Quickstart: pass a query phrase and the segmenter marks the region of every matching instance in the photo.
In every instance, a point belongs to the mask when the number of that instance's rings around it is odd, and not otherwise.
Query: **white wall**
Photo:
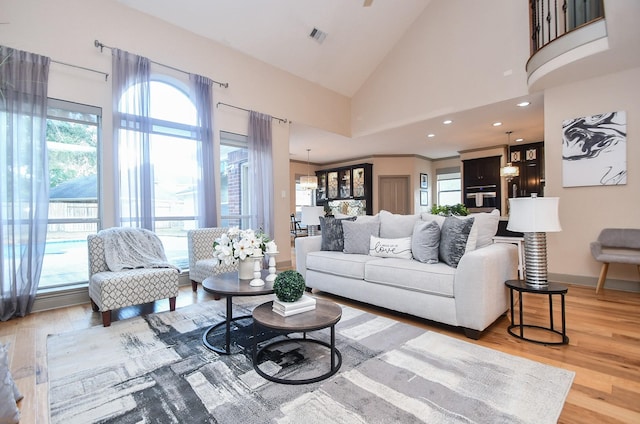
[[[593,283],[599,274],[600,264],[593,259],[590,253],[589,242],[596,240],[601,229],[609,227],[620,228],[640,228],[640,101],[640,67],[626,71],[545,90],[545,162],[546,182],[545,195],[560,198],[560,220],[563,232],[547,234],[549,273],[585,277],[585,282]],[[614,111],[627,111],[627,185],[616,186],[576,187],[562,188],[562,120]],[[605,287],[615,287],[639,290],[637,266],[620,264],[609,267],[609,278],[625,280],[630,282],[618,285],[608,283]]]
[[[474,1],[462,0],[431,1],[394,49],[384,60],[353,98],[352,115],[352,133],[357,136],[414,122],[501,101],[528,94],[525,67],[529,54],[529,2],[506,0]]]
[[[229,88],[214,88],[214,102],[220,101],[295,121],[340,134],[349,134],[350,100],[342,96],[213,42],[126,7],[115,1],[53,0],[2,0],[2,19],[10,24],[0,25],[0,43],[6,46],[48,56],[55,60],[111,73],[111,55],[108,49],[102,53],[93,45],[95,38],[105,44],[148,57],[152,60],[230,84]],[[112,170],[113,166],[111,120],[111,80],[105,82],[104,76],[52,63],[50,74],[49,96],[71,101],[103,107],[103,150],[102,154],[105,225],[110,227],[114,222],[112,208],[114,204]],[[289,133],[288,124],[273,122],[274,151],[275,209],[275,241],[287,245],[289,239]],[[246,134],[248,113],[224,107],[214,110],[214,121],[219,130]],[[290,251],[285,248],[277,260],[285,262],[290,260]]]

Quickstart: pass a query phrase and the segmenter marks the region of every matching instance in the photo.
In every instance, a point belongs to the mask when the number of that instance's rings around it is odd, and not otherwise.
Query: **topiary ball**
[[[293,302],[298,300],[303,294],[306,287],[303,276],[298,272],[294,270],[288,270],[282,272],[277,275],[273,285],[274,292],[279,300],[285,302]]]

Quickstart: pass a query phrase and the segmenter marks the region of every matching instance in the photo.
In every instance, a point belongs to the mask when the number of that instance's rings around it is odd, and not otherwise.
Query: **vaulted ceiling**
[[[353,96],[422,13],[428,13],[429,0],[180,0],[116,0],[123,4],[230,47],[307,80],[349,97]],[[325,163],[360,157],[364,154],[418,154],[432,158],[451,157],[460,150],[490,146],[507,142],[506,128],[490,128],[490,123],[501,120],[521,129],[519,137],[525,137],[527,141],[539,141],[543,139],[543,112],[541,95],[537,95],[529,108],[516,108],[513,100],[453,115],[454,124],[442,127],[441,117],[360,138],[350,138],[295,123],[291,126],[290,151],[292,159],[306,160],[308,148],[312,149],[312,162]],[[446,142],[431,140],[426,137],[436,127],[441,140],[446,138]],[[321,43],[310,35],[315,29],[327,34]],[[474,133],[473,143],[469,143],[468,133]],[[341,148],[326,148],[330,144]]]

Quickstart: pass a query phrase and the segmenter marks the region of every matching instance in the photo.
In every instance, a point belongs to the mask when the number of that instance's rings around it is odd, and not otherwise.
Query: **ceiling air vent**
[[[327,35],[328,34],[314,27],[312,31],[310,32],[309,36],[320,44],[324,41]]]

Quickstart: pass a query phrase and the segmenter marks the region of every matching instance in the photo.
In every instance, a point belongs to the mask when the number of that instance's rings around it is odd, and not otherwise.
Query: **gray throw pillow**
[[[354,217],[339,219],[331,217],[319,217],[320,221],[321,235],[321,250],[326,251],[338,251],[342,252],[344,248],[344,240],[342,222],[344,220],[354,221],[356,217]]]
[[[360,222],[359,218],[354,222],[343,220],[342,223],[344,238],[344,247],[343,252],[350,254],[369,254],[370,238],[372,236],[379,237],[379,232],[380,222]]]
[[[462,220],[452,216],[446,218],[441,229],[441,235],[439,249],[439,259],[452,267],[457,268],[458,264],[466,249],[466,245],[468,237],[474,222],[474,218],[470,218]]]
[[[413,258],[419,262],[431,264],[438,263],[439,255],[440,233],[440,227],[436,221],[426,222],[420,221],[415,223],[412,238],[412,243],[411,247]]]

